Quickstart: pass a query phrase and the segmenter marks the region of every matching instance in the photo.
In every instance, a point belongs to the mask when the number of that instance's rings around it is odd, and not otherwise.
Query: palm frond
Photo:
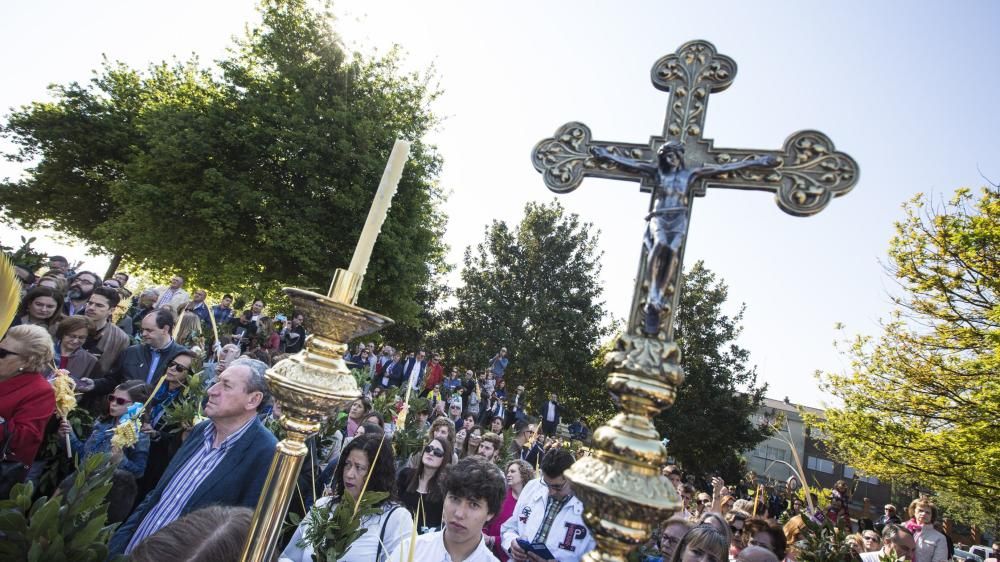
[[[7,330],[14,318],[20,301],[21,291],[21,284],[16,274],[14,266],[9,257],[5,254],[0,254],[0,341],[5,336]]]

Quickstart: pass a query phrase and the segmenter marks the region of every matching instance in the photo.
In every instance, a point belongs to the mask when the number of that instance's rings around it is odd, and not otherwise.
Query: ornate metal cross
[[[858,166],[850,156],[836,151],[830,139],[818,131],[804,130],[790,135],[780,150],[716,148],[712,140],[701,137],[709,95],[728,89],[736,75],[736,64],[707,41],[691,41],[655,62],[650,75],[654,86],[670,93],[663,131],[644,144],[595,141],[585,124],[573,121],[560,127],[553,136],[536,144],[531,158],[550,190],[564,194],[577,188],[586,176],[640,182],[640,190],[653,193],[629,323],[615,349],[604,358],[611,369],[607,386],[620,402],[623,411],[595,432],[593,454],[577,461],[567,473],[586,506],[586,519],[597,540],[598,550],[587,557],[592,561],[624,560],[629,550],[647,539],[653,523],[682,507],[674,488],[658,473],[667,456],[651,418],[674,402],[677,386],[684,382],[679,349],[673,340],[673,318],[679,298],[681,264],[693,197],[704,196],[710,187],[774,192],[778,207],[795,216],[810,216],[822,210],[832,198],[846,194],[857,182]]]
[[[655,181],[649,176],[627,168],[605,158],[596,157],[591,151],[603,149],[613,155],[637,161],[656,162],[657,148],[670,141],[681,143],[684,148],[684,162],[688,168],[729,165],[769,156],[777,159],[779,165],[774,168],[749,167],[697,179],[689,186],[688,209],[693,196],[704,196],[708,187],[774,192],[777,203],[782,210],[796,216],[809,216],[822,210],[832,198],[844,195],[856,184],[859,169],[851,156],[835,151],[832,141],[821,132],[809,130],[800,131],[788,137],[780,150],[715,148],[713,140],[701,137],[710,94],[723,91],[731,85],[736,74],[736,64],[730,57],[719,55],[711,42],[691,41],[681,46],[676,53],[662,57],[652,66],[651,77],[654,87],[670,93],[662,135],[652,136],[646,144],[594,141],[590,130],[584,123],[572,122],[561,126],[552,138],[541,141],[533,149],[532,162],[551,191],[566,193],[576,189],[587,176],[640,182],[640,189],[646,192],[653,191]],[[673,305],[659,321],[669,335],[672,331]],[[630,328],[637,329],[637,311],[634,306]],[[666,287],[666,291],[676,299],[676,287]],[[636,306],[641,306],[645,299],[637,299]],[[641,271],[638,279],[641,286],[644,276]],[[639,293],[644,293],[649,287],[641,287]],[[678,275],[673,280],[677,285]]]

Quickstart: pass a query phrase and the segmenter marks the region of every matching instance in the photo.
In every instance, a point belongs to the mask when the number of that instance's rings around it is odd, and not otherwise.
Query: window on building
[[[754,452],[755,456],[768,460],[772,460],[789,461],[789,451],[783,448],[767,445],[763,445],[755,449]]]
[[[856,470],[852,466],[844,465],[844,479],[853,479],[857,475],[858,481],[869,484],[875,485],[879,485],[879,480],[874,477],[868,477],[857,474]]]
[[[829,474],[833,474],[834,468],[834,464],[831,460],[808,456],[807,459],[807,467],[808,469]]]

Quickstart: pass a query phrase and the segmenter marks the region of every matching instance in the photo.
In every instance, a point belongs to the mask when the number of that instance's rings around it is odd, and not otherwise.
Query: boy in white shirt
[[[418,536],[411,550],[411,537],[405,539],[390,555],[386,562],[407,562],[412,551],[414,562],[499,562],[486,545],[482,529],[491,518],[500,510],[505,492],[505,480],[499,469],[493,464],[478,456],[470,456],[449,467],[442,484],[445,492],[442,521],[444,526],[443,530]]]

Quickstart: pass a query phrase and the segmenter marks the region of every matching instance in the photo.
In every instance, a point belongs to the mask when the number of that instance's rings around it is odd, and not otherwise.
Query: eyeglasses
[[[744,530],[743,528],[738,528],[730,524],[730,528],[733,535],[739,535],[743,534]]]
[[[190,371],[190,367],[185,366],[180,364],[175,361],[171,361],[168,365],[168,369],[173,369],[181,373],[186,373]]]
[[[562,491],[569,483],[568,479],[561,484],[557,485],[548,483],[543,477],[540,481],[542,486],[551,491]]]
[[[6,349],[0,348],[0,359],[6,358],[7,356],[11,355],[18,356],[19,354],[15,352]]]
[[[424,453],[430,453],[439,458],[444,458],[444,451],[438,448],[431,445],[427,445],[424,449]]]
[[[875,541],[879,539],[879,537],[875,535],[863,535],[863,539],[866,540],[870,540]]]
[[[129,404],[134,401],[130,399],[120,398],[122,397],[108,396],[109,403],[113,403],[122,406]]]

